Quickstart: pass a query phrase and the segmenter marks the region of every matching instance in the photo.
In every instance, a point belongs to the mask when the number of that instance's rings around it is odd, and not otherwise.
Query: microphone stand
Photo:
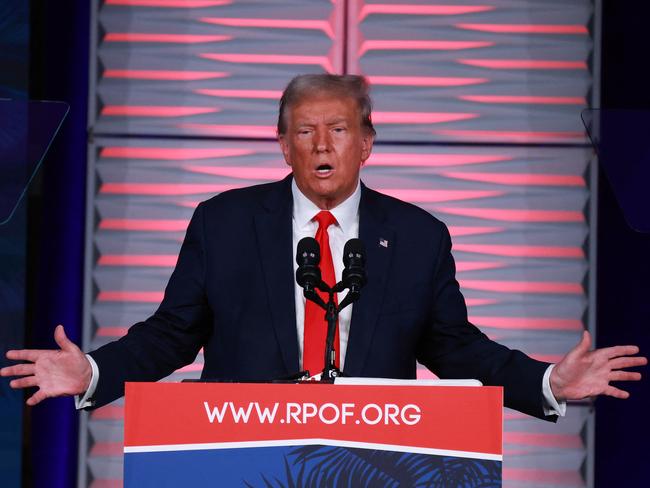
[[[327,322],[327,328],[326,345],[324,361],[324,368],[321,376],[321,380],[332,381],[337,377],[342,376],[342,372],[336,367],[336,351],[334,344],[336,325],[340,311],[355,301],[360,297],[360,293],[356,290],[351,289],[338,307],[334,298],[335,294],[347,288],[344,281],[337,283],[333,288],[328,286],[325,282],[321,281],[317,287],[328,294],[329,298],[326,304],[314,289],[304,288],[304,296],[318,305],[325,310],[325,318]]]

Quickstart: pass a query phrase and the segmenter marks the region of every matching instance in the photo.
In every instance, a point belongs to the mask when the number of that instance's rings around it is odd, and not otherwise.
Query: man
[[[226,192],[198,205],[159,309],[152,317],[133,326],[126,336],[86,355],[67,339],[60,325],[54,334],[60,351],[8,351],[7,358],[29,362],[1,369],[2,376],[23,376],[10,382],[13,388],[36,387],[40,389],[26,401],[31,406],[50,396],[81,395],[80,406],[101,406],[123,395],[125,381],[154,381],[193,361],[202,346],[206,363],[201,377],[234,380],[264,380],[285,377],[309,365],[312,375],[321,369],[323,320],[305,301],[294,279],[296,243],[303,237],[316,235],[324,245],[323,272],[340,281],[342,248],[347,239],[359,236],[366,244],[368,281],[358,302],[341,314],[339,322],[339,363],[344,373],[351,376],[414,378],[417,360],[443,378],[477,378],[485,384],[505,386],[505,405],[537,417],[550,419],[563,412],[563,401],[604,394],[626,399],[628,393],[608,384],[612,381],[640,379],[640,374],[622,369],[647,364],[634,345],[590,351],[590,337],[586,331],[580,343],[555,366],[540,362],[493,342],[467,321],[466,305],[457,284],[448,230],[441,222],[419,208],[370,190],[359,182],[360,168],[370,155],[374,139],[367,83],[358,76],[307,75],[294,78],[282,94],[277,132],[282,152],[293,173],[283,181]]]

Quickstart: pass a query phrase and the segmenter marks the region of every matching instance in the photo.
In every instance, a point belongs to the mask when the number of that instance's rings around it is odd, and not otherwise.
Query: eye
[[[334,127],[333,130],[333,132],[338,133],[342,133],[346,131],[346,128],[344,127]]]

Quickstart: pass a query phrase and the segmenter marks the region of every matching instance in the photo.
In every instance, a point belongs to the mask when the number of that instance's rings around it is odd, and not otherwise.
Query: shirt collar
[[[348,231],[358,218],[358,212],[361,194],[360,185],[358,181],[354,193],[344,201],[329,211],[333,214],[344,233]],[[291,185],[293,200],[293,217],[299,229],[306,226],[314,217],[321,210],[298,189],[294,178]]]

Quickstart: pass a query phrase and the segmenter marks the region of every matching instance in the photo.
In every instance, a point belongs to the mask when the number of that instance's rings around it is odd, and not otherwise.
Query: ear
[[[365,132],[362,138],[361,157],[362,166],[368,158],[369,158],[371,154],[374,141],[374,137],[371,133],[363,131]]]
[[[280,134],[278,134],[278,141],[282,152],[286,163],[288,166],[292,166],[291,162],[289,144],[288,144],[286,139],[286,135]]]

